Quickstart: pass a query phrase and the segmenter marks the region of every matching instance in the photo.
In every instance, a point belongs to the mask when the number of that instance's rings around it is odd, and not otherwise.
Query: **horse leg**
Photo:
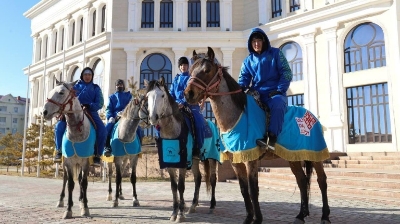
[[[249,192],[251,199],[254,212],[254,219],[252,223],[253,224],[261,224],[263,220],[263,218],[260,207],[258,198],[259,196],[258,174],[258,160],[254,160],[245,163],[247,171],[247,176],[249,184]]]
[[[90,214],[89,209],[87,204],[88,202],[87,197],[88,175],[89,165],[89,161],[87,161],[82,167],[81,174],[82,178],[80,183],[82,191],[83,196],[82,203],[83,201],[83,206],[81,209],[81,215],[82,217],[86,217],[90,216]]]
[[[122,161],[115,161],[116,175],[115,181],[116,183],[116,187],[115,198],[113,202],[113,207],[118,207],[118,201],[120,193],[120,187],[122,180],[122,172],[121,174]]]
[[[80,204],[80,208],[81,210],[84,206],[83,205],[83,191],[81,183],[82,181],[82,170],[83,169],[79,168],[80,172],[78,174],[78,180],[80,192],[79,199]]]
[[[130,162],[131,164],[132,172],[130,177],[131,185],[132,183],[132,187],[133,193],[132,191],[133,199],[133,207],[141,206],[137,198],[136,187],[137,176],[136,175],[136,169],[138,161],[138,155],[134,155]]]
[[[217,179],[216,173],[217,161],[213,159],[209,159],[209,168],[210,176],[211,194],[211,198],[209,214],[213,213],[214,210],[216,206],[215,191]],[[207,183],[207,180],[206,181]]]
[[[107,163],[108,169],[108,187],[109,185],[108,192],[107,201],[112,201],[112,163]]]
[[[179,198],[180,196],[179,207],[179,211],[176,220],[176,222],[184,222],[185,220],[185,202],[184,198],[185,184],[186,168],[180,168],[179,171],[178,184]]]
[[[67,167],[66,165],[66,173],[68,177],[68,182],[67,180],[68,186],[68,200],[67,209],[64,213],[63,215],[63,219],[68,219],[72,218],[72,211],[71,209],[73,205],[72,194],[74,187],[75,181],[74,183],[73,176],[73,171],[72,167]]]
[[[119,200],[125,200],[124,195],[123,197],[122,184],[122,177],[124,176],[125,172],[125,168],[127,164],[127,159],[128,158],[124,159],[121,167],[121,183],[119,189]]]
[[[309,216],[308,201],[308,195],[309,190],[308,187],[307,178],[302,168],[301,163],[300,161],[289,161],[289,164],[292,172],[295,176],[296,178],[297,184],[300,190],[301,200],[300,212],[299,213],[296,217],[296,218],[294,222],[296,224],[306,223],[305,222],[304,218],[308,216]]]
[[[192,170],[194,178],[195,186],[195,190],[193,199],[192,204],[188,211],[188,213],[194,213],[196,210],[197,205],[198,207],[199,190],[200,190],[202,176],[199,168],[200,165],[199,164],[200,160],[197,158],[193,158]]]
[[[243,222],[243,224],[248,224],[252,223],[253,219],[254,213],[252,202],[249,193],[249,186],[247,174],[246,170],[246,166],[242,163],[232,163],[232,167],[236,175],[239,182],[241,193],[243,197],[245,203],[246,213],[247,213],[246,218]]]
[[[329,224],[331,223],[329,219],[330,211],[329,204],[328,206],[327,186],[327,177],[325,172],[324,171],[323,165],[322,162],[313,162],[313,165],[317,174],[317,181],[319,185],[320,191],[321,189],[322,199],[323,204],[322,211],[321,224]]]
[[[58,201],[57,207],[64,207],[64,201],[65,193],[65,189],[67,181],[67,173],[64,167],[63,170],[63,183],[62,190],[60,196],[59,203]]]
[[[175,221],[177,217],[178,209],[178,203],[177,190],[178,188],[176,180],[176,173],[174,168],[169,168],[167,169],[170,177],[171,188],[173,196],[173,211],[170,217],[170,221]]]

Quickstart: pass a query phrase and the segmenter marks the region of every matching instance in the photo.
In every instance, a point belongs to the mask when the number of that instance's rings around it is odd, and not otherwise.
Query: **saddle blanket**
[[[67,132],[68,126],[64,134],[62,142],[62,153],[64,157],[68,158],[74,156],[75,154],[79,157],[87,158],[93,156],[94,152],[94,148],[96,137],[96,133],[93,125],[90,123],[89,135],[88,136],[84,141],[80,142],[74,142],[70,141],[67,137]]]
[[[111,138],[111,142],[110,142],[112,150],[112,156],[119,156],[132,155],[141,153],[141,149],[140,136],[136,135],[136,136],[133,141],[129,142],[123,142],[119,139],[118,132],[118,128],[119,122],[117,122],[114,126],[112,131]]]

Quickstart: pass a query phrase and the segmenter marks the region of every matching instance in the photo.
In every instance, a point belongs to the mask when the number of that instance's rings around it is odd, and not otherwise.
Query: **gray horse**
[[[71,208],[73,205],[72,195],[75,184],[74,179],[74,175],[78,169],[79,173],[80,194],[79,198],[81,211],[81,216],[90,216],[89,209],[87,203],[87,192],[88,180],[87,180],[89,165],[89,156],[81,157],[78,152],[80,143],[84,142],[87,146],[83,150],[87,151],[87,148],[94,149],[95,140],[89,136],[95,135],[94,130],[89,120],[82,109],[79,101],[76,97],[73,87],[77,81],[67,83],[56,81],[55,88],[49,92],[49,96],[46,103],[44,105],[42,113],[45,120],[49,120],[54,117],[58,117],[65,115],[67,124],[66,135],[63,136],[73,143],[71,144],[78,143],[75,146],[67,149],[63,148],[63,151],[67,150],[73,153],[73,156],[64,157],[63,167],[64,169],[64,177],[63,190],[60,199],[61,205],[63,206],[64,191],[66,182],[68,180],[68,204],[67,211],[64,213],[63,218],[72,218],[72,212]],[[93,151],[88,153],[93,154]]]

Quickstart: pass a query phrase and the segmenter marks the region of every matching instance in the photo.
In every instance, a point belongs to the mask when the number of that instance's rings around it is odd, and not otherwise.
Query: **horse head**
[[[43,107],[42,114],[45,119],[49,120],[54,117],[58,117],[64,114],[81,108],[79,103],[74,105],[74,99],[76,98],[75,93],[73,87],[77,81],[73,82],[60,82],[56,79],[56,87],[49,92],[47,100]]]

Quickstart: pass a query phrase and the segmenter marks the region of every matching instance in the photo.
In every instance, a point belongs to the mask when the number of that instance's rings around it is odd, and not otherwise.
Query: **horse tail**
[[[313,166],[311,161],[305,161],[306,176],[307,184],[307,196],[309,199],[310,193],[311,178],[313,171]]]
[[[211,190],[210,175],[211,177],[210,172],[210,164],[208,159],[207,158],[204,162],[205,179],[206,183],[206,189],[208,194],[209,194]]]

